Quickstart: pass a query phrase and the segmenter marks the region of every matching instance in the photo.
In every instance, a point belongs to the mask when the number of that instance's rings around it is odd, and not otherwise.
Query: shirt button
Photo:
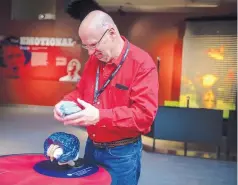
[[[94,134],[91,136],[95,137],[97,135]]]
[[[106,127],[106,125],[102,125],[102,127]]]
[[[99,105],[100,103],[98,100],[97,104]]]

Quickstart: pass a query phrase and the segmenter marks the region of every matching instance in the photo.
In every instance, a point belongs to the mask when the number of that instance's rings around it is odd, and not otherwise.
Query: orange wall
[[[155,61],[158,55],[161,58],[159,74],[160,89],[159,92],[159,105],[163,104],[164,100],[178,100],[179,96],[182,58],[182,40],[185,26],[184,19],[188,17],[197,17],[207,15],[219,15],[221,11],[225,15],[231,11],[235,12],[237,8],[223,7],[223,9],[205,10],[198,12],[194,10],[189,13],[169,13],[151,14],[133,13],[122,16],[116,13],[111,14],[119,28],[121,34],[125,36],[133,43],[149,52]],[[0,5],[0,35],[9,34],[7,35],[24,36],[36,36],[59,37],[71,37],[78,38],[77,34],[77,30],[80,23],[79,21],[71,19],[68,15],[64,13],[64,4],[63,0],[57,0],[57,21],[10,21],[10,0],[1,0]],[[26,104],[41,105],[54,105],[66,93],[74,89],[75,84],[50,81],[29,81],[0,79],[0,103]],[[87,59],[87,53],[84,51],[80,57],[83,64]]]

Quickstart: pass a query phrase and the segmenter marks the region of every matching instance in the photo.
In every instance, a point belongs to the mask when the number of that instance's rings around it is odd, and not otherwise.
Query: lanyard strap
[[[129,42],[127,42],[127,47],[119,64],[117,67],[109,77],[100,90],[99,89],[99,81],[100,75],[99,77],[100,71],[99,66],[98,66],[96,74],[96,81],[94,95],[94,104],[96,103],[99,96],[105,89],[107,86],[115,76],[121,67],[125,60],[128,54],[129,50]]]

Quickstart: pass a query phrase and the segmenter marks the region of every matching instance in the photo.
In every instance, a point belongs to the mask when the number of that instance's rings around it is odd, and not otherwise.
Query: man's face
[[[82,47],[83,47],[86,49],[87,49],[89,55],[95,55],[98,60],[105,62],[109,62],[112,58],[112,51],[114,46],[113,37],[110,33],[110,30],[108,29],[102,33],[97,33],[89,34],[81,36],[82,44],[83,42]]]

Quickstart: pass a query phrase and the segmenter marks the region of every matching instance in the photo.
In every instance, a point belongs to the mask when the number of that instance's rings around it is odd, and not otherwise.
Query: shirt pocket
[[[111,98],[110,96],[113,105],[116,106],[128,106],[129,102],[129,98],[130,90],[128,86],[120,83],[114,83],[111,87]]]

